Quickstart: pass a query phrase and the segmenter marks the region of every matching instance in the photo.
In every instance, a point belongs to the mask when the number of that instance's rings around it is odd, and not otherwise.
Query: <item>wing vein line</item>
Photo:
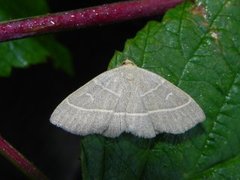
[[[104,89],[105,90],[118,97],[120,97],[120,94],[117,93],[105,87],[100,83],[99,84],[95,78],[93,81],[96,85],[97,85]]]
[[[165,81],[162,81],[161,85],[160,83],[155,87],[146,92],[139,96],[143,97],[148,94],[156,90],[161,86],[163,85]]]
[[[91,112],[97,112],[110,113],[114,113],[114,115],[118,115],[120,116],[124,115],[131,116],[148,116],[146,115],[151,114],[161,112],[173,111],[183,108],[192,102],[190,98],[189,99],[187,103],[186,101],[186,103],[176,107],[164,109],[155,110],[149,111],[145,113],[137,113],[121,112],[114,112],[113,110],[99,109],[88,109],[77,106],[69,102],[68,98],[66,98],[66,103],[70,106],[75,108],[79,110]]]

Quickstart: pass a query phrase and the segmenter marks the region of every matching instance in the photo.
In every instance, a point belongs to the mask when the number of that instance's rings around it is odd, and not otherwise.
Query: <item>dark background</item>
[[[0,133],[5,138],[39,168],[51,179],[63,180],[68,179],[81,179],[79,155],[80,149],[80,136],[73,135],[58,128],[50,124],[49,117],[56,106],[70,93],[78,88],[97,75],[106,70],[109,62],[113,55],[115,50],[123,50],[126,39],[134,37],[137,31],[141,29],[149,19],[136,20],[127,22],[71,31],[61,32],[55,34],[56,38],[69,49],[74,61],[75,74],[72,78],[63,72],[53,68],[50,60],[44,64],[33,66],[27,69],[14,69],[10,78],[0,78],[0,116],[1,120]],[[108,1],[93,1],[89,0],[81,1],[67,1],[49,0],[51,12],[65,11],[110,2]],[[25,177],[9,162],[0,155],[0,179],[25,179]]]

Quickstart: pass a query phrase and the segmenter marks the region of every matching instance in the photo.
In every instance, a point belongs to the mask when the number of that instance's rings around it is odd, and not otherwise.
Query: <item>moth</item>
[[[99,134],[109,137],[116,137],[124,132],[131,133],[139,137],[148,138],[152,138],[161,133],[165,133],[178,134],[183,133],[204,120],[205,116],[203,111],[197,103],[186,93],[162,77],[152,72],[138,67],[131,61],[126,59],[120,67],[107,71],[99,75],[71,94],[59,104],[52,114],[50,119],[51,123],[68,131],[74,134],[80,135]]]

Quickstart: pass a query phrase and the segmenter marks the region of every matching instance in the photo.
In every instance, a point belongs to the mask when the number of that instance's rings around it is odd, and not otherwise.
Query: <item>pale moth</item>
[[[149,71],[138,67],[131,60],[125,60],[122,66],[116,68],[105,72],[96,77],[83,86],[78,89],[62,101],[53,112],[50,119],[51,123],[68,131],[74,134],[82,135],[95,134],[100,134],[109,137],[116,137],[124,132],[131,133],[139,137],[152,138],[161,133],[165,133],[178,134],[183,133],[204,120],[205,116],[203,111],[200,107],[190,96],[168,81],[155,73]]]

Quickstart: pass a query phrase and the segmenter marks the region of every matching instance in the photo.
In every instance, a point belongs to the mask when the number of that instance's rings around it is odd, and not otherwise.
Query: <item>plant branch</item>
[[[48,178],[39,170],[30,162],[19,152],[11,145],[0,135],[0,154],[1,154],[7,158],[9,160],[18,168],[27,176],[32,179],[47,180]]]
[[[168,9],[173,7],[184,1],[182,0],[134,0],[132,1],[127,1],[109,4],[102,5],[89,8],[75,10],[40,16],[4,22],[0,24],[0,42],[5,41],[47,33],[60,31],[70,29],[82,28],[95,25],[100,25],[135,19],[137,18],[157,15],[162,14]]]

